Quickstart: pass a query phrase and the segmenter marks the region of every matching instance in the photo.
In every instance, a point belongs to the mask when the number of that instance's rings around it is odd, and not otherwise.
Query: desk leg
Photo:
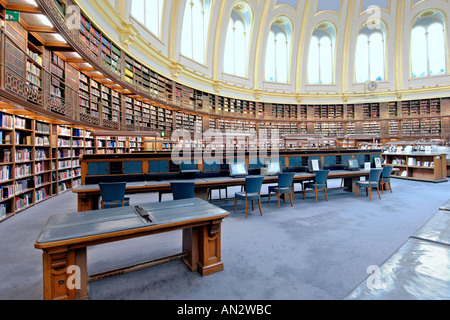
[[[44,250],[43,255],[43,274],[44,296],[44,300],[65,300],[88,299],[86,263],[86,248],[83,248],[75,250],[68,250],[65,248],[56,248],[58,249]]]
[[[99,195],[89,195],[81,193],[78,193],[78,212],[82,212],[87,211],[96,210],[98,209]]]
[[[219,221],[213,221],[211,224],[207,225],[183,230],[183,252],[187,253],[187,257],[183,258],[183,262],[188,269],[192,271],[198,271],[203,276],[215,273],[223,270],[223,263],[221,260],[221,220]]]
[[[187,253],[187,256],[181,260],[187,268],[192,272],[197,271],[197,266],[199,258],[199,254],[198,250],[199,244],[198,245],[199,239],[199,228],[189,228],[187,229],[183,229],[183,253]]]
[[[347,177],[345,178],[344,179],[344,191],[353,192],[354,194],[355,190],[355,182],[360,180],[360,177]]]
[[[208,188],[206,187],[195,187],[195,197],[202,199],[206,201],[208,201]]]

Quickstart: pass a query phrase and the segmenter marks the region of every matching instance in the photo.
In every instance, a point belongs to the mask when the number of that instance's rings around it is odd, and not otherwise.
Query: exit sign
[[[7,10],[5,11],[6,21],[15,21],[19,22],[20,20],[20,13],[19,11]]]

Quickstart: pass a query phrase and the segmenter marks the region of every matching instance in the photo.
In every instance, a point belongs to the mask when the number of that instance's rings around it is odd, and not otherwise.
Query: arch
[[[370,81],[385,81],[386,55],[386,30],[384,22],[380,22],[376,27],[372,27],[369,25],[363,25],[360,29],[357,38],[355,58],[355,82],[360,83]]]
[[[410,56],[411,58],[411,72],[410,76],[413,78],[437,75],[446,73],[446,53],[447,55],[446,42],[445,19],[443,15],[439,10],[432,9],[428,9],[421,12],[415,17],[411,30]]]
[[[272,21],[267,42],[267,47],[265,65],[265,80],[274,82],[289,83],[289,71],[291,63],[291,47],[293,26],[290,18],[283,16],[279,16]]]
[[[233,75],[243,77],[247,77],[248,73],[249,51],[251,26],[253,22],[253,13],[250,6],[245,1],[238,1],[233,7],[229,20],[225,45],[224,64],[224,72]]]
[[[316,25],[312,33],[308,57],[308,70],[307,75],[309,84],[334,84],[335,64],[335,52],[336,30],[335,26],[331,22],[323,21]]]
[[[183,23],[181,41],[181,54],[191,59],[203,64],[206,62],[206,58],[208,41],[208,30],[211,13],[211,0],[187,0],[183,19]]]

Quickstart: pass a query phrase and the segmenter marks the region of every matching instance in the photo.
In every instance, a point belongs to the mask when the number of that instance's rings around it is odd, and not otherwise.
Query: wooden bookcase
[[[35,204],[67,191],[81,184],[80,156],[84,154],[93,154],[95,145],[90,129],[74,126],[67,126],[51,123],[51,120],[35,119],[27,114],[15,114],[13,109],[12,113],[0,112],[0,221],[10,217]]]
[[[408,179],[435,182],[447,182],[447,171],[446,154],[424,153],[414,152],[416,153],[382,153],[383,161],[383,165],[389,165],[399,169],[397,172],[393,173],[393,177]]]

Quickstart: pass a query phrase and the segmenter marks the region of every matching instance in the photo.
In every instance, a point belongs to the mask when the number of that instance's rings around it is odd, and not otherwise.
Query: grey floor
[[[262,200],[263,217],[257,209],[245,219],[244,202],[239,202],[237,215],[233,213],[233,202],[219,201],[214,203],[230,211],[230,216],[222,223],[222,259],[225,269],[221,272],[205,277],[190,272],[178,261],[91,283],[89,289],[91,299],[101,300],[126,299],[153,300],[157,299],[172,300],[311,300],[341,300],[367,277],[367,267],[374,265],[380,265],[436,213],[439,207],[450,199],[450,183],[429,183],[394,179],[392,183],[394,193],[384,192],[381,200],[375,195],[371,202],[362,191],[356,199],[354,194],[338,190],[330,191],[328,203],[321,194],[317,204],[311,192],[304,201],[301,194],[296,194],[293,209],[288,202],[278,209],[275,196],[269,207],[266,197]],[[76,210],[76,197],[71,191],[48,200],[0,223],[0,300],[42,300],[42,275],[41,252],[34,248],[34,242],[47,218],[51,215]],[[181,253],[181,231],[167,233],[88,248],[88,270],[90,274],[174,254]],[[157,194],[131,194],[131,202],[136,203],[157,201]],[[339,186],[341,180],[329,180],[329,187]],[[165,194],[163,200],[170,200],[172,196]],[[237,190],[229,187],[229,195]],[[267,187],[263,186],[263,194]]]

